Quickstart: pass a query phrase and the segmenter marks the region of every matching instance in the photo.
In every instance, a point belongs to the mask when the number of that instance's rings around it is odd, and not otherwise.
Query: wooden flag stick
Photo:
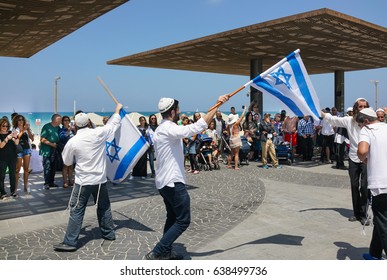
[[[245,86],[243,86],[241,87],[235,91],[229,94],[228,95],[229,99],[230,98],[235,95],[235,94],[239,92],[245,88]],[[222,105],[222,102],[217,102],[214,106],[209,109],[208,112],[209,112]]]
[[[98,80],[108,93],[116,104],[118,104],[119,103],[117,99],[115,98],[111,92],[107,87],[100,77],[97,77]]]

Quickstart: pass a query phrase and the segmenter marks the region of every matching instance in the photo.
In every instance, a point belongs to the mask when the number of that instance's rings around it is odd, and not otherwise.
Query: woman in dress
[[[8,119],[2,118],[0,121],[0,199],[3,200],[7,198],[7,194],[5,190],[4,182],[7,168],[8,168],[11,195],[15,197],[17,196],[16,191],[16,168],[17,158],[16,147],[19,143],[16,132],[11,133],[9,129],[10,127],[10,123]]]
[[[30,139],[33,143],[34,139],[34,136],[30,128],[29,122],[28,124],[25,119],[23,115],[18,115],[13,118],[13,130],[18,133],[19,145],[20,145],[17,150],[17,154],[16,177],[16,192],[18,188],[19,173],[23,165],[23,170],[24,194],[30,194],[30,188],[28,184],[28,180],[30,169],[31,148],[30,143]]]

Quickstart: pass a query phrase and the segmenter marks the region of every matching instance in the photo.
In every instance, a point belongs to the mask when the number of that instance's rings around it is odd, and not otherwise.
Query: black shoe
[[[360,223],[364,226],[369,226],[370,225],[370,221],[367,219],[363,217],[360,219]]]
[[[64,243],[61,243],[57,244],[53,246],[54,250],[58,251],[67,252],[72,252],[77,250],[78,249],[74,246],[71,246]]]
[[[162,260],[165,259],[161,257],[163,256],[155,254],[152,250],[150,253],[149,251],[149,253],[145,255],[144,259],[147,260]]]
[[[55,184],[50,184],[49,187],[52,188],[59,188],[59,186]]]
[[[348,221],[353,222],[360,220],[357,218],[358,217],[352,216],[348,219]]]

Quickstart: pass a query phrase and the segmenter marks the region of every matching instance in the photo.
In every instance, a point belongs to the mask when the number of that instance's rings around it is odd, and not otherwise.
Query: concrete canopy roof
[[[77,1],[73,0],[0,0],[0,56],[21,57],[29,57],[78,29],[86,24],[129,0],[81,0]]]
[[[268,68],[296,49],[300,49],[302,58],[309,74],[331,73],[338,70],[349,71],[387,67],[387,28],[370,23],[329,9],[322,9],[256,24],[200,38],[108,61],[108,64],[171,69],[241,75],[250,76],[250,61],[254,59],[262,59],[264,71]]]

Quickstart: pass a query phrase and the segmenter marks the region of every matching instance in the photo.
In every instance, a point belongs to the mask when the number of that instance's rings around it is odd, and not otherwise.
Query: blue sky
[[[96,79],[99,75],[118,100],[128,107],[128,111],[156,111],[158,100],[166,95],[181,100],[181,111],[207,110],[215,101],[218,95],[234,91],[247,82],[250,77],[137,67],[107,65],[106,61],[141,52],[213,34],[294,14],[322,8],[329,8],[386,27],[387,23],[387,0],[356,1],[340,0],[331,1],[307,0],[279,0],[270,2],[254,0],[132,0],[104,15],[29,58],[16,58],[0,57],[0,90],[2,98],[0,105],[0,112],[10,112],[14,109],[20,112],[52,112],[54,108],[54,80],[56,76],[62,77],[58,82],[58,111],[72,111],[74,98],[78,109],[97,112],[114,110],[114,103]],[[345,74],[345,107],[351,106],[355,98],[366,97],[373,107],[375,103],[375,87],[369,80],[379,80],[379,106],[383,105],[387,106],[387,68],[365,71],[349,72]],[[322,107],[333,106],[333,74],[311,76]],[[235,95],[221,110],[226,111],[232,106],[239,108],[244,104],[249,104],[246,90]],[[274,111],[282,109],[280,104],[270,96],[264,96],[264,111]]]

